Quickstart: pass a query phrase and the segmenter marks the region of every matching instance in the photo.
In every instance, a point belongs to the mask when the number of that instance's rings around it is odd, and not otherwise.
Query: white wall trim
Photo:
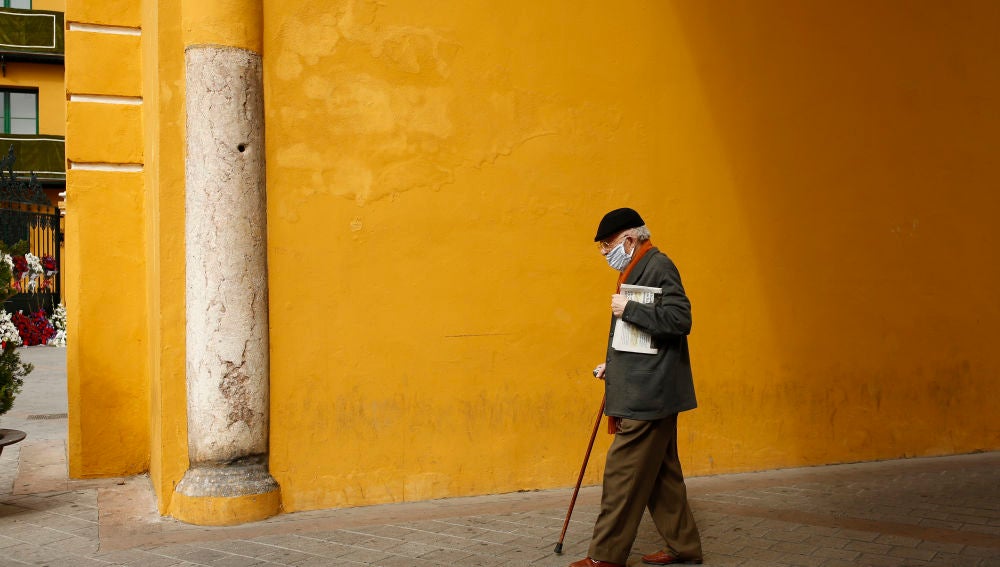
[[[85,102],[107,104],[136,105],[141,105],[143,101],[142,97],[115,95],[103,95],[81,94],[69,94],[69,102]]]
[[[65,138],[53,138],[37,137],[33,137],[29,139],[32,141],[46,141],[63,142]],[[0,141],[23,141],[27,138],[21,137],[11,137],[0,135]]]
[[[129,163],[116,163],[94,162],[77,162],[69,161],[69,169],[81,171],[99,171],[122,172],[143,172],[143,164]]]
[[[68,28],[69,31],[76,31],[106,34],[118,35],[141,36],[141,28],[97,24],[93,24],[70,22]]]

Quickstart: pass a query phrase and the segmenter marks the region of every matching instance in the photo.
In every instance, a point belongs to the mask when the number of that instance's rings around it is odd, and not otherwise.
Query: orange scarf
[[[616,293],[620,291],[621,286],[625,281],[638,262],[653,246],[650,240],[646,240],[637,246],[633,253],[632,259],[620,275],[617,284]]]
[[[616,293],[620,292],[620,288],[638,262],[653,246],[650,240],[646,240],[639,245],[636,250],[634,250],[632,259],[620,275],[617,284]],[[619,431],[620,418],[612,416],[608,416],[608,434],[615,434]]]

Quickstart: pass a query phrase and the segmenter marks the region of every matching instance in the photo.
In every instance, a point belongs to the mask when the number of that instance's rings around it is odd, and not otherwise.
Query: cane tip
[[[555,554],[560,555],[562,554],[563,543],[559,542],[555,544],[555,546],[554,550]]]

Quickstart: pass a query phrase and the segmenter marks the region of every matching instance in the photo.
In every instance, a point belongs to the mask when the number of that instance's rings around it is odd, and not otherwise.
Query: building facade
[[[61,264],[63,252],[61,210],[63,206],[62,194],[65,188],[65,147],[64,16],[65,2],[61,0],[6,0],[0,8],[0,169],[4,176],[0,193],[0,240],[10,246],[22,240],[28,242],[31,253],[40,258],[50,257],[58,268]],[[60,269],[56,274],[32,281],[32,292],[19,294],[3,305],[10,312],[42,307],[50,313],[61,299],[62,277]]]

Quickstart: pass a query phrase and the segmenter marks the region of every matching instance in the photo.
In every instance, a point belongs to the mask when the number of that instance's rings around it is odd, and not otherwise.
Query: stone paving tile
[[[413,558],[404,556],[392,556],[381,560],[376,564],[380,567],[437,567],[442,564],[417,558]],[[328,563],[324,565],[332,565]]]
[[[802,543],[813,545],[818,548],[837,549],[843,549],[851,540],[843,538],[824,536],[812,535]]]
[[[462,549],[442,548],[419,556],[421,559],[438,562],[446,564],[461,564],[466,559],[472,557],[472,553]]]
[[[953,522],[940,520],[922,519],[917,524],[923,527],[938,528],[952,530],[961,530],[963,526],[960,522]]]
[[[499,553],[516,546],[509,543],[505,544],[488,542],[476,539],[478,540],[469,540],[456,542],[455,547],[462,550],[475,554],[482,555],[492,555]]]
[[[883,555],[887,553],[891,550],[891,546],[863,541],[852,541],[845,546],[844,550],[857,551],[862,553]]]
[[[744,565],[744,560],[738,557],[721,553],[714,554],[712,553],[705,554],[705,564],[714,567],[736,567]]]
[[[266,561],[256,559],[252,557],[240,555],[229,555],[225,557],[210,563],[211,567],[254,567],[267,565]]]
[[[200,545],[200,547],[229,554],[241,555],[245,555],[249,557],[254,557],[259,553],[268,553],[272,550],[269,546],[251,541],[239,539],[241,540],[229,540],[206,542]]]
[[[464,560],[459,564],[463,567],[503,567],[507,564],[504,561],[493,556],[478,556],[474,555]]]
[[[23,563],[40,565],[44,564],[63,565],[70,565],[74,559],[73,557],[54,549],[27,544],[19,544],[19,545],[7,547],[4,551],[4,559]]]
[[[961,528],[965,531],[969,531],[992,535],[995,536],[1000,536],[1000,526],[969,525],[965,525]]]
[[[966,546],[960,554],[968,556],[994,560],[1000,560],[1000,551],[996,548],[989,548],[977,546]]]
[[[178,554],[175,558],[188,562],[199,564],[209,564],[214,561],[222,559],[228,556],[229,554],[205,548],[193,547],[190,551],[182,554]]]
[[[857,560],[858,565],[866,567],[901,567],[905,565],[907,567],[919,567],[932,564],[924,561],[910,560],[905,560],[901,558],[877,554],[862,554]]]
[[[66,553],[83,556],[92,556],[98,551],[99,545],[96,536],[91,538],[79,537],[74,537],[60,541],[55,545],[58,549]]]
[[[391,550],[397,547],[405,541],[400,539],[380,537],[372,537],[372,538],[361,541],[351,545],[365,549],[377,551],[384,551]]]
[[[821,547],[816,550],[813,555],[820,557],[831,559],[836,559],[844,561],[852,561],[857,559],[861,554],[860,552],[846,549],[839,549],[835,548]]]
[[[94,555],[95,559],[112,564],[137,565],[141,565],[144,567],[171,567],[184,561],[180,559],[164,556],[149,552],[138,550],[127,550],[125,551],[117,551]]]
[[[281,550],[273,554],[261,556],[257,558],[269,565],[282,565],[295,566],[313,564],[319,561],[329,565],[331,560],[325,554],[308,553],[304,553],[288,550]]]
[[[419,558],[439,549],[438,547],[420,542],[410,541],[405,541],[392,548],[392,554]]]
[[[337,557],[347,560],[361,562],[361,563],[374,565],[385,559],[395,556],[397,553],[393,550],[386,550],[362,548],[352,549],[349,553],[338,554]],[[403,555],[409,555],[404,553]],[[424,557],[419,558],[424,559]]]
[[[890,556],[927,561],[931,561],[935,556],[936,552],[925,550],[920,550],[913,547],[893,547],[889,552]]]
[[[325,556],[329,554],[332,548],[328,541],[321,539],[314,539],[305,535],[295,535],[286,540],[283,539],[280,543],[272,542],[285,548],[306,554]],[[282,536],[283,538],[288,536]]]

